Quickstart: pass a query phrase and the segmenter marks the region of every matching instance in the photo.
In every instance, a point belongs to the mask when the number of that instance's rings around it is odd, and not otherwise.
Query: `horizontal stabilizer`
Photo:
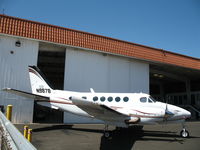
[[[25,97],[30,98],[36,100],[45,101],[49,101],[49,97],[39,95],[30,93],[23,91],[18,90],[9,88],[5,88],[1,90],[8,92],[9,93],[10,93]]]

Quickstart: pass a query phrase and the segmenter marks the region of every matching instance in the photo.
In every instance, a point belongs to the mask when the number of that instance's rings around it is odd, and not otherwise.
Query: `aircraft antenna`
[[[90,92],[93,93],[94,93],[96,92],[92,89],[94,88],[90,88]]]

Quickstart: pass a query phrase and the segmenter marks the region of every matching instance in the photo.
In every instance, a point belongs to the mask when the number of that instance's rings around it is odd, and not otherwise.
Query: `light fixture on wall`
[[[155,74],[152,75],[155,77],[160,78],[164,78],[164,75],[155,73]]]
[[[155,73],[156,74],[153,74],[154,77],[158,77],[159,75]]]
[[[20,47],[21,46],[21,42],[19,40],[15,42],[15,45],[16,47]]]

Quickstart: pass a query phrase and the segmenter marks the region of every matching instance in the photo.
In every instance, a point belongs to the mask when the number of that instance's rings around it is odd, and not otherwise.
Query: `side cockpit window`
[[[141,97],[140,100],[140,102],[145,103],[147,102],[147,98],[145,97]]]

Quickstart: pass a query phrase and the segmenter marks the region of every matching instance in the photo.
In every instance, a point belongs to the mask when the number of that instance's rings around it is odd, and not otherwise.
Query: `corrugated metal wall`
[[[30,86],[30,84],[28,72],[28,65],[36,65],[37,63],[38,46],[38,42],[34,41],[15,38],[4,36],[0,36],[0,89],[7,87],[13,88],[26,91],[29,92],[31,91]],[[12,104],[14,108],[13,109],[13,115],[12,119],[13,123],[32,122],[33,112],[33,100],[28,99],[11,94],[5,93],[7,92],[0,91],[0,105],[4,105],[5,106],[9,104]],[[16,48],[15,43],[18,39],[21,43],[21,47],[17,47]],[[11,51],[13,51],[13,55],[12,53]]]
[[[71,48],[67,48],[66,52],[65,75],[64,90],[71,90],[83,92],[89,92],[89,88],[93,88],[97,92],[140,92],[149,93],[149,64],[138,61],[131,59],[120,57],[109,55],[106,56],[100,53],[85,51]],[[73,123],[77,121],[82,122],[91,122],[92,120],[81,118],[71,114],[65,112],[64,117],[64,123]]]

